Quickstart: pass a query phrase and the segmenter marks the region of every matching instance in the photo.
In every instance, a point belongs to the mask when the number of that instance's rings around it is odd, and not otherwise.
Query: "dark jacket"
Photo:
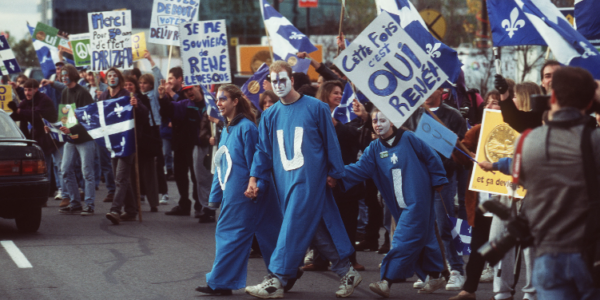
[[[75,104],[76,108],[80,108],[88,105],[94,103],[94,100],[86,89],[78,84],[77,84],[72,88],[64,88],[61,95],[61,104]],[[78,124],[70,127],[71,137],[73,139],[68,142],[75,144],[79,144],[93,140],[86,130],[81,124]]]
[[[362,131],[361,123],[357,121],[358,122],[349,122],[345,124],[338,122],[335,127],[336,133],[340,147],[342,158],[344,165],[349,165],[358,161],[358,154],[360,150],[364,150],[360,142],[360,138]],[[332,189],[334,197],[337,201],[347,201],[364,199],[365,196],[364,191],[365,189],[364,184],[357,184],[346,192],[342,192],[341,187],[337,186]]]
[[[500,102],[501,111],[504,121],[515,130],[520,133],[528,129],[532,129],[538,127],[542,125],[542,120],[543,112],[539,112],[529,111],[531,112],[520,111],[516,106],[512,99],[507,99]]]
[[[42,149],[46,155],[52,153],[57,149],[50,136],[44,132],[44,125],[42,118],[43,118],[52,123],[57,122],[57,112],[51,99],[43,93],[37,92],[33,97],[32,101],[24,100],[18,104],[19,112],[15,112],[11,114],[11,118],[16,121],[20,121],[20,128],[27,138],[35,140]],[[32,133],[30,135],[28,128],[28,123],[33,125]],[[58,147],[59,142],[56,142]],[[32,114],[32,108],[33,110],[33,117]]]
[[[345,80],[336,75],[334,72],[323,63],[321,63],[321,66],[317,69],[316,70],[319,74],[319,75],[323,76],[324,80],[326,81],[333,80],[337,80],[341,82],[345,86],[347,82],[347,80]]]
[[[205,105],[204,101],[192,101],[188,99],[184,99],[176,101],[172,101],[172,98],[168,95],[159,99],[160,107],[160,113],[162,117],[171,119],[172,127],[172,147],[173,151],[187,147],[192,147],[200,144],[200,125],[205,109]]]

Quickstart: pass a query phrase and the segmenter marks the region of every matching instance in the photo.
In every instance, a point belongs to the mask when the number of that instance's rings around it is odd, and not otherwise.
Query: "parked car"
[[[33,141],[26,138],[7,113],[0,110],[0,218],[15,219],[17,228],[23,232],[35,232],[39,229],[42,215],[42,207],[47,200],[49,185],[46,172],[46,165],[43,150]]]

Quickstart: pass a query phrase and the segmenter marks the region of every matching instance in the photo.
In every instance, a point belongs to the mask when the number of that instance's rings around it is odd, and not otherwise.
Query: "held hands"
[[[166,81],[163,79],[162,79],[158,88],[159,98],[163,98],[165,96],[166,90]]]
[[[298,58],[304,59],[309,58],[307,59],[311,59],[311,58],[307,52],[299,52],[296,54]]]
[[[257,186],[257,181],[256,177],[250,177],[250,178],[247,190],[246,191],[244,194],[247,198],[253,199],[257,197],[258,195],[259,189]]]
[[[147,49],[144,53],[143,57],[149,61],[151,65],[152,68],[153,66],[154,68],[155,64],[148,50]]]
[[[51,81],[47,79],[43,79],[40,83],[40,87],[45,86],[51,84]]]
[[[329,176],[327,176],[327,186],[331,188],[334,188],[336,186],[337,182],[337,180]]]
[[[66,134],[70,134],[71,133],[69,128],[64,127],[60,127],[59,130],[60,130],[64,133]]]
[[[433,189],[437,192],[441,192],[443,187],[443,185],[438,185],[440,186],[434,186]]]
[[[501,95],[505,94],[508,90],[508,84],[504,77],[501,75],[497,74],[496,76],[495,74],[494,85],[497,90],[498,90]]]
[[[493,164],[491,162],[485,161],[483,161],[478,164],[480,168],[487,172],[492,171],[493,171]]]
[[[209,144],[212,146],[216,145],[215,144],[215,139],[214,137],[210,137],[209,140]]]
[[[17,112],[18,114],[18,109],[19,111],[17,104],[13,101],[9,101],[7,105],[9,109],[10,109],[14,112]]]
[[[336,41],[337,45],[340,50],[341,51],[345,50],[346,47],[345,42],[345,36],[342,31],[339,36],[336,37]]]
[[[356,99],[354,99],[352,105],[352,109],[356,116],[360,118],[364,121],[366,121],[368,117],[368,113],[367,113],[365,108],[363,104],[361,103]]]
[[[47,135],[50,131],[49,127],[45,126],[44,125],[44,130],[46,133]]]
[[[272,86],[270,81],[266,80],[264,80],[262,84],[263,88],[265,91],[268,90],[272,90]]]
[[[130,102],[131,105],[135,108],[137,108],[138,102],[137,98],[133,97],[131,97]]]

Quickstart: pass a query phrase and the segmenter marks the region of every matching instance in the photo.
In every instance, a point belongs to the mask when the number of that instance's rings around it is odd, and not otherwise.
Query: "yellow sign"
[[[419,12],[419,13],[427,25],[428,29],[433,36],[437,39],[441,41],[444,37],[446,32],[447,26],[445,18],[441,14],[441,13],[435,10],[431,9],[426,9]]]
[[[479,143],[476,156],[476,160],[480,162],[484,161],[495,162],[502,158],[508,157],[512,157],[515,150],[516,143],[520,135],[513,129],[509,125],[505,123],[499,110],[489,110],[485,109],[479,139]],[[494,173],[484,171],[476,164],[474,164],[473,173],[470,184],[469,189],[474,191],[505,195],[512,195],[506,185],[512,181],[512,176],[505,175],[498,171],[494,171]],[[516,198],[522,198],[525,196],[526,192],[521,185],[516,192]]]
[[[12,101],[13,101],[12,92],[12,86],[8,85],[0,85],[0,109],[1,109],[8,113],[10,113],[13,111],[9,108],[8,107],[8,103]]]
[[[269,50],[269,46],[249,45],[239,45],[235,48],[237,49],[237,64],[238,72],[244,75],[252,75],[263,63],[272,64],[271,55]],[[323,59],[323,46],[320,44],[316,44],[317,51],[310,53],[311,58],[321,63]],[[308,73],[309,78],[313,81],[318,81],[319,74],[310,66]]]
[[[234,47],[238,45],[239,43],[239,38],[237,37],[231,37],[230,40],[229,46],[233,46]]]
[[[133,60],[136,61],[144,58],[144,54],[147,49],[145,34],[143,31],[139,33],[132,36],[132,50]]]

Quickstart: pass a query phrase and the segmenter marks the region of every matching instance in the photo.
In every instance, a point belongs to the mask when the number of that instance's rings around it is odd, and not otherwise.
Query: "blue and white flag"
[[[357,97],[352,88],[350,83],[346,83],[346,85],[344,89],[342,98],[339,106],[334,109],[332,116],[334,118],[343,124],[345,124],[351,121],[357,117],[352,108],[353,100],[357,98]]]
[[[596,47],[600,47],[600,1],[596,0],[576,0],[574,7],[575,24],[578,32],[582,34],[590,43]]]
[[[119,98],[101,101],[79,108],[75,108],[75,114],[80,124],[87,130],[89,134],[100,146],[108,149],[112,157],[124,157],[129,156],[135,153],[135,142],[134,123],[133,108],[130,104],[130,96],[124,96]]]
[[[536,29],[516,3],[514,0],[487,0],[487,8],[492,34],[493,45],[496,47],[524,45],[540,45],[545,46],[547,45]]]
[[[264,62],[259,68],[247,81],[242,87],[241,90],[260,112],[262,112],[262,109],[259,104],[259,99],[261,94],[265,91],[262,85],[263,81],[267,79],[266,78],[269,73],[269,66]]]
[[[21,71],[20,67],[5,36],[0,34],[0,76],[5,75],[22,72]]]
[[[462,64],[459,59],[456,51],[439,41],[427,30],[427,26],[418,12],[411,2],[407,0],[376,0],[379,15],[383,11],[387,11],[400,25],[410,36],[448,76],[448,81],[444,83],[443,87],[450,87],[457,81],[461,71]]]
[[[577,67],[581,67],[589,71],[595,79],[600,79],[600,54],[589,41],[573,28],[556,6],[548,0],[515,0],[516,2],[546,42],[551,49],[554,56],[561,64]]]
[[[261,11],[265,25],[270,37],[273,50],[274,60],[287,60],[290,54],[294,55],[299,52],[305,52],[310,53],[316,51],[317,49],[310,41],[307,36],[300,32],[288,19],[284,17],[278,12],[265,0],[259,0],[261,4]]]
[[[59,121],[55,123],[52,123],[46,120],[47,119],[42,119],[45,125],[49,128],[50,132],[49,133],[52,139],[53,139],[59,142],[64,142],[73,140],[72,139],[69,135],[68,135],[59,130],[59,128],[64,126],[62,122]]]
[[[216,101],[213,94],[203,85],[200,85],[202,89],[204,97],[204,99],[208,115],[214,118],[216,118],[220,120],[225,123],[225,119],[224,118],[221,114],[216,105]]]
[[[285,60],[291,65],[293,73],[301,73],[308,74],[308,70],[310,66],[311,60],[312,59],[303,59],[299,58],[295,55],[289,54],[287,58]]]
[[[35,28],[27,24],[30,33],[32,37],[33,42],[32,42],[38,58],[42,72],[45,78],[49,78],[53,74],[56,72],[54,59],[59,62],[58,49],[42,42],[34,38],[34,32]]]
[[[472,251],[471,250],[472,228],[466,220],[454,218],[447,215],[449,221],[452,225],[452,229],[451,231],[452,237],[452,241],[459,255],[470,255]]]

